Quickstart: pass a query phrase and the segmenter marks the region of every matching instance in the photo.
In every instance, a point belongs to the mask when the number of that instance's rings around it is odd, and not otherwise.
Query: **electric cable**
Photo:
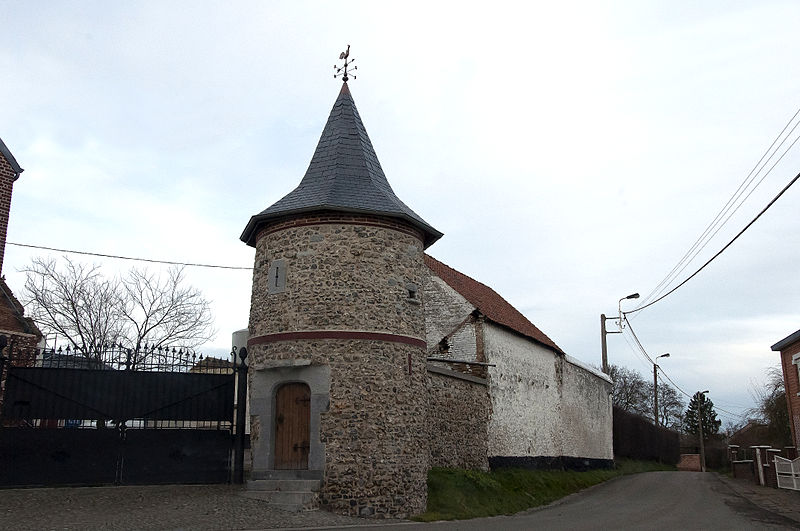
[[[755,217],[720,250],[691,275],[674,287],[669,291],[658,298],[646,304],[629,311],[623,312],[624,316],[638,312],[662,300],[673,293],[697,275],[715,259],[719,256],[726,250],[765,213],[800,177],[799,172]]]
[[[713,233],[710,234],[706,240],[692,255],[683,265],[675,275],[675,277],[684,271],[694,259],[711,241],[717,234],[728,222],[731,218],[739,209],[777,165],[800,138],[800,135],[790,145],[750,191],[742,199],[737,199],[738,203],[732,211],[728,213],[724,221],[717,226]],[[800,125],[799,121],[791,131],[790,134]],[[773,153],[767,161],[771,160],[775,153]],[[666,284],[659,293],[667,288]],[[783,146],[783,142],[778,146]]]
[[[661,282],[642,300],[642,304],[646,303],[661,290],[666,289],[666,285],[686,267],[705,246],[698,250],[689,258],[693,251],[713,228],[718,221],[737,199],[758,175],[800,124],[796,124],[776,148],[775,143],[781,138],[788,127],[800,113],[800,107],[798,109],[775,138],[767,149],[723,207],[690,248]],[[754,187],[745,199],[762,183],[764,179],[772,170],[771,168]],[[731,216],[730,215],[708,239],[710,241],[719,229],[727,223]],[[766,161],[763,160],[771,151],[772,153]],[[686,262],[680,270],[676,271],[685,260]],[[735,208],[734,213],[741,205],[744,200]]]
[[[235,270],[247,270],[252,271],[253,267],[233,266],[198,263],[193,263],[134,257],[107,254],[95,252],[64,249],[36,245],[11,242],[6,242],[7,245],[60,252],[74,254],[116,259],[173,265],[196,267],[213,268]]]

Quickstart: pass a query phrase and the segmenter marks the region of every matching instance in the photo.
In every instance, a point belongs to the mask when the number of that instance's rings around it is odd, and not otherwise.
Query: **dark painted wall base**
[[[606,469],[613,468],[614,463],[612,459],[598,459],[562,456],[555,457],[541,456],[534,457],[526,456],[495,456],[489,458],[489,465],[492,470],[500,468],[515,468],[549,470],[571,470],[584,471],[598,469]]]

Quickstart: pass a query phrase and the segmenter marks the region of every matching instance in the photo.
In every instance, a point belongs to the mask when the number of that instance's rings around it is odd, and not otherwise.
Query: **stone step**
[[[251,471],[251,478],[254,480],[287,479],[293,479],[322,480],[322,471],[318,470],[267,470],[265,471]]]
[[[318,491],[320,487],[320,481],[315,479],[264,479],[260,480],[250,480],[247,485],[248,490],[255,491],[303,491],[307,492]]]
[[[241,493],[245,497],[260,500],[275,508],[294,512],[317,509],[319,505],[318,493],[321,483],[320,479],[298,479],[288,472],[309,472],[307,471],[274,471],[279,473],[280,479],[257,479],[248,481],[247,490]]]

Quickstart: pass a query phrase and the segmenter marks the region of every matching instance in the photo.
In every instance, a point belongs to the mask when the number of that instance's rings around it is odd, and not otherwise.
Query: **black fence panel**
[[[106,420],[151,419],[160,420],[231,421],[234,401],[234,380],[232,374],[216,374],[98,370],[28,367],[8,367],[3,417],[7,420],[20,419],[81,419]]]
[[[654,426],[651,421],[614,406],[613,411],[613,444],[615,457],[657,461],[669,464],[677,464],[680,458],[680,442],[678,433],[668,429]]]
[[[115,484],[116,468],[120,446],[119,436],[116,430],[46,429],[5,428],[0,431],[0,485],[7,487],[20,487],[88,485]]]
[[[237,368],[235,359],[202,358],[190,350],[146,347],[135,351],[111,344],[100,349],[69,349],[2,352],[0,358],[0,487],[126,484],[216,483],[231,481],[236,379],[236,371],[244,382],[247,374],[243,355]],[[244,437],[244,425],[238,427]]]
[[[120,482],[127,485],[146,484],[179,484],[225,483],[229,478],[232,437],[228,431],[216,430],[170,429],[168,430],[127,430],[125,436],[125,460],[121,468]]]

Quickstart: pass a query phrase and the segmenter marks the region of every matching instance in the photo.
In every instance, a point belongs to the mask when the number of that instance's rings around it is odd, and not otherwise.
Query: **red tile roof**
[[[426,254],[424,257],[425,263],[432,272],[460,294],[489,320],[506,327],[543,345],[561,354],[566,354],[549,337],[540,330],[515,308],[491,288],[461,273]]]

